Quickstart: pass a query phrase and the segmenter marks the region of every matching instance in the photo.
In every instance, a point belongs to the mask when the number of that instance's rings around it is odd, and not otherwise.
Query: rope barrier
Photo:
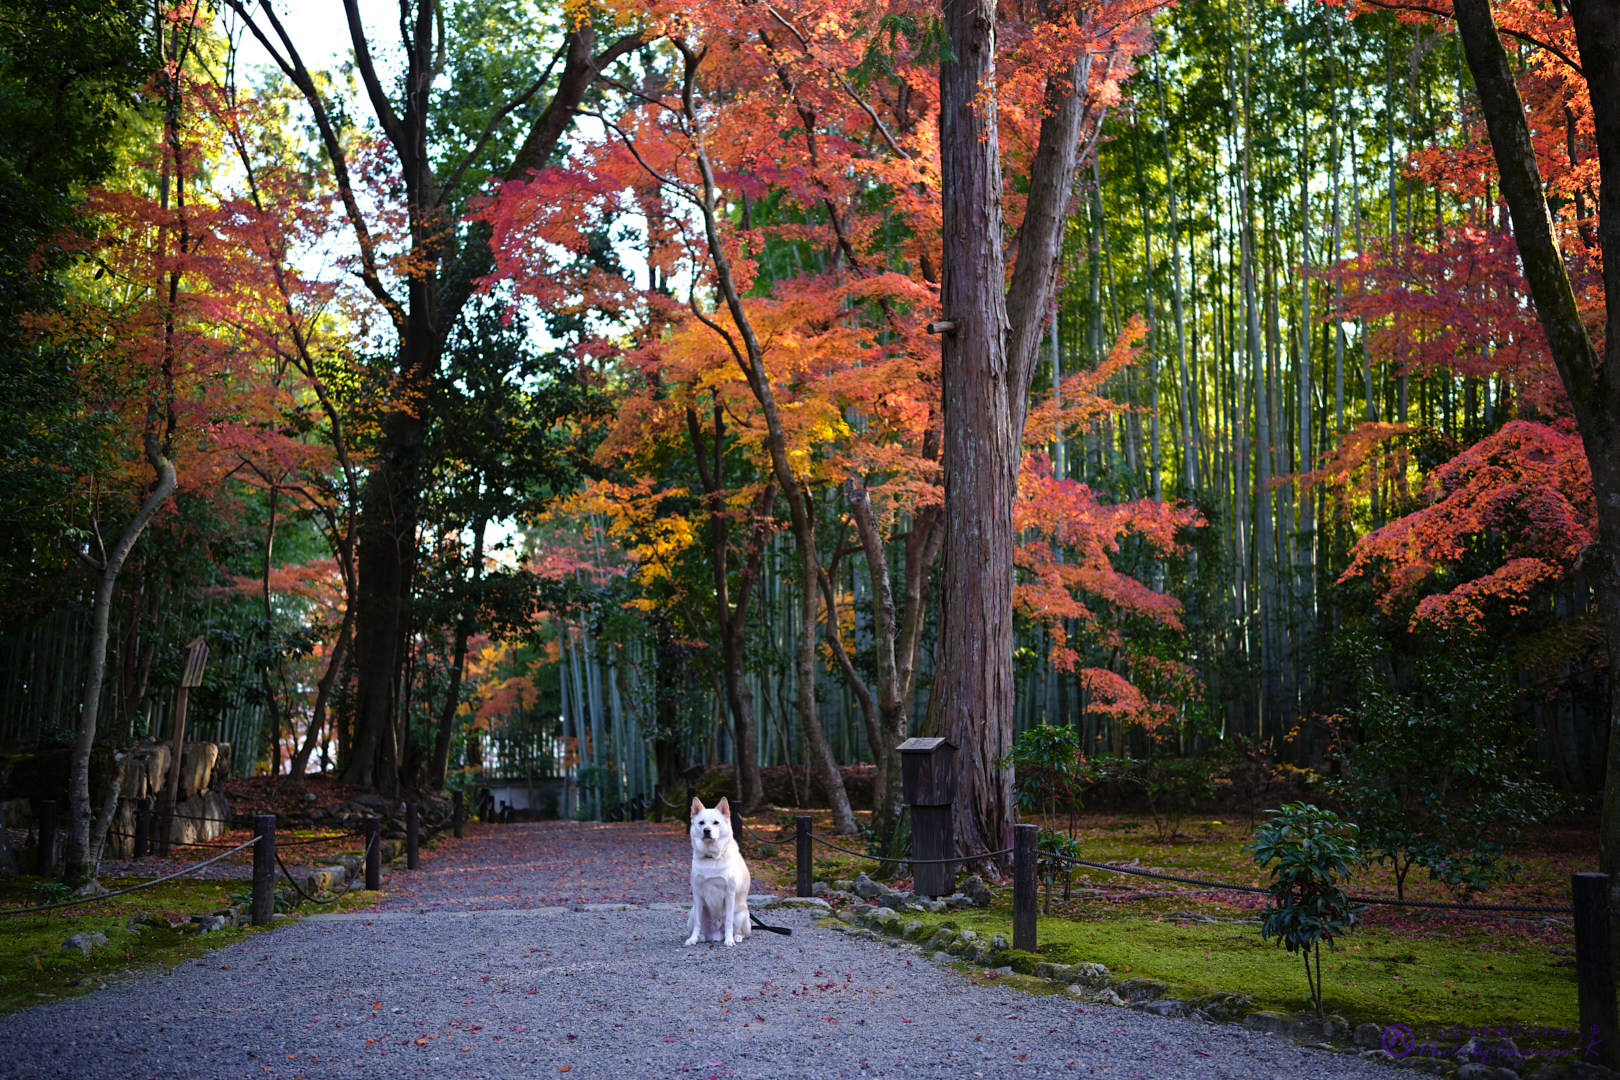
[[[278,838],[278,847],[303,846],[328,843],[352,836],[358,836],[364,834],[346,832],[327,837],[300,840],[282,841]],[[169,847],[192,847],[219,850],[223,850],[225,846],[202,842],[189,842],[185,843],[171,842]],[[135,834],[109,828],[108,834],[133,839]],[[150,837],[154,847],[161,843],[160,838]],[[146,857],[160,857],[154,853]]]
[[[298,884],[287,869],[278,852],[276,856],[276,861],[287,881],[302,898],[312,903],[321,904],[334,903],[353,890],[355,884],[362,879],[358,874],[352,877],[343,890],[326,900],[320,900],[307,894]],[[371,849],[380,839],[380,833],[378,838],[374,838],[367,846],[364,855],[369,856]]]
[[[811,834],[811,839],[835,850],[873,861],[898,865],[934,865],[963,862],[972,862],[1012,853],[1012,848],[970,856],[959,856],[942,859],[900,859],[888,858],[855,851],[835,844],[816,834]]]
[[[1193,885],[1225,891],[1236,891],[1269,895],[1273,891],[1267,888],[1164,874],[1135,868],[1112,866],[1052,853],[1042,853],[1042,857],[1105,871]],[[1347,898],[1353,902],[1438,909],[1478,911],[1512,911],[1557,914],[1570,914],[1574,910],[1570,907],[1499,904],[1475,904],[1459,902],[1427,901],[1407,901],[1395,898],[1352,896]]]
[[[755,842],[773,846],[777,846],[791,842],[796,837],[789,837],[785,839],[772,841],[765,839],[755,832],[745,821],[742,826],[742,831],[751,834]]]
[[[232,854],[257,843],[259,837],[255,837],[220,855],[208,860],[141,884],[91,897],[86,897],[32,908],[0,910],[0,918],[41,912],[105,900],[130,893],[189,874],[218,862]]]

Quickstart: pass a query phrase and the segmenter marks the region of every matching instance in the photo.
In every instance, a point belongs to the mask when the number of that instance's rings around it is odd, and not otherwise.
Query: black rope
[[[349,837],[363,834],[346,832],[327,837],[300,840],[278,841],[278,847],[302,846],[329,843]],[[226,846],[202,842],[171,842],[169,847],[193,847],[218,850],[223,850]],[[119,830],[109,829],[108,834],[134,839],[136,835]],[[155,848],[162,843],[157,837],[148,837]],[[144,857],[162,857],[154,852]]]
[[[1237,891],[1270,895],[1272,891],[1267,888],[1163,874],[1136,868],[1111,866],[1054,853],[1042,853],[1042,857],[1105,871],[1188,884],[1226,891]],[[1499,904],[1476,904],[1457,902],[1427,901],[1407,901],[1395,898],[1352,896],[1348,898],[1351,902],[1440,909],[1480,911],[1513,911],[1555,914],[1572,914],[1572,907]]]
[[[353,876],[341,891],[327,900],[320,900],[305,893],[287,869],[278,852],[276,856],[277,863],[288,882],[302,898],[316,904],[327,904],[334,903],[353,890],[357,882],[361,880],[360,874]],[[380,838],[380,833],[378,838],[374,838],[367,846],[364,854],[368,857],[373,845],[377,843]],[[361,874],[365,873],[363,866]]]
[[[862,858],[882,863],[901,865],[935,865],[962,862],[970,862],[997,857],[1013,852],[1012,848],[970,856],[958,856],[941,859],[896,859],[877,856],[851,850],[833,843],[815,834],[811,834],[811,839],[833,849]]]
[[[790,837],[780,840],[767,840],[755,833],[753,829],[743,822],[742,827],[743,832],[752,834],[753,840],[758,843],[774,846],[785,844],[796,839],[796,837]]]
[[[91,897],[87,897],[30,908],[4,910],[0,910],[0,917],[19,915],[41,912],[104,900],[134,892],[199,870],[222,860],[232,854],[258,842],[258,836],[221,855],[175,872],[137,885]]]

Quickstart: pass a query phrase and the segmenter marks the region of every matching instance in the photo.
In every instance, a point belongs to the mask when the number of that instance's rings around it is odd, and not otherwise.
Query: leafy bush
[[[1053,818],[1062,806],[1069,810],[1071,835],[1075,828],[1074,814],[1081,804],[1084,788],[1096,780],[1096,771],[1081,752],[1079,732],[1068,726],[1036,725],[1016,736],[1012,753],[996,764],[1002,767],[1011,766],[1015,771],[1014,791],[1021,808]]]
[[[1182,823],[1198,802],[1212,797],[1215,789],[1215,770],[1217,763],[1202,758],[1152,758],[1137,760],[1126,759],[1120,764],[1121,777],[1139,786],[1147,798],[1160,841],[1169,842],[1179,836]]]
[[[1514,712],[1515,689],[1503,664],[1487,659],[1481,643],[1469,638],[1449,641],[1412,670],[1413,693],[1394,690],[1382,644],[1370,637],[1346,634],[1339,643],[1345,660],[1356,677],[1356,704],[1340,727],[1344,774],[1330,786],[1359,826],[1363,846],[1372,860],[1389,864],[1394,870],[1399,897],[1412,867],[1424,866],[1432,877],[1464,896],[1480,892],[1496,881],[1515,878],[1521,868],[1503,860],[1507,850],[1529,825],[1555,812],[1561,800],[1548,785],[1523,776],[1524,751],[1533,735]]]
[[[1037,872],[1045,879],[1046,889],[1043,912],[1050,917],[1054,880],[1060,874],[1064,884],[1064,897],[1066,901],[1072,899],[1072,878],[1075,867],[1056,856],[1079,858],[1082,850],[1079,843],[1073,837],[1052,829],[1042,828],[1038,831],[1037,848]]]
[[[1248,846],[1256,863],[1269,869],[1271,901],[1262,912],[1262,939],[1278,938],[1290,953],[1299,952],[1303,955],[1311,1001],[1319,1016],[1323,1013],[1320,942],[1333,940],[1349,931],[1364,907],[1353,904],[1341,887],[1362,862],[1355,825],[1313,805],[1296,802],[1271,811]],[[1316,965],[1313,980],[1311,955],[1314,950]]]

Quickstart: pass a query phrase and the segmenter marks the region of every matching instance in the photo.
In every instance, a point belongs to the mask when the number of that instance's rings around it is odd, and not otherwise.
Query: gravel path
[[[774,910],[768,921],[795,927],[793,937],[759,934],[734,948],[681,946],[685,916],[677,904],[656,901],[624,910],[574,910],[573,905],[501,910],[447,910],[490,903],[520,887],[611,902],[627,890],[669,896],[678,886],[656,876],[686,861],[666,828],[539,826],[503,833],[427,856],[410,887],[394,876],[382,911],[311,918],[227,947],[174,970],[8,1016],[0,1027],[0,1077],[359,1078],[671,1077],[676,1078],[1099,1076],[1105,1078],[1388,1077],[1383,1068],[1352,1057],[1298,1048],[1243,1029],[1162,1018],[972,981],[913,952],[815,927],[810,912]],[[598,892],[576,873],[561,881],[545,875],[559,851],[576,871],[606,857],[615,845],[628,856]],[[467,854],[479,847],[507,861],[480,868]],[[565,858],[577,836],[580,859]]]

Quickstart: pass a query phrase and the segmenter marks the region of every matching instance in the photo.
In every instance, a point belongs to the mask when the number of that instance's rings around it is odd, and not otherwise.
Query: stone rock
[[[1370,1049],[1362,1051],[1360,1055],[1363,1060],[1389,1062],[1395,1060],[1389,1052],[1380,1048],[1378,1049]]]
[[[1292,1036],[1299,1028],[1299,1022],[1288,1016],[1274,1011],[1264,1010],[1249,1014],[1244,1021],[1245,1026],[1255,1030],[1287,1036]]]
[[[1104,988],[1093,994],[1090,1000],[1096,1003],[1122,1008],[1128,1007],[1128,1003],[1113,990],[1109,988]]]
[[[1519,1075],[1515,1070],[1474,1062],[1469,1062],[1461,1066],[1456,1072],[1456,1080],[1518,1080]]]
[[[970,930],[964,930],[955,936],[947,948],[950,953],[955,956],[970,956],[974,952],[980,936],[975,932]]]
[[[195,915],[190,917],[190,922],[196,925],[199,933],[204,934],[223,929],[230,924],[230,920],[225,916],[217,915]]]
[[[350,872],[347,867],[340,865],[316,868],[307,878],[303,888],[311,896],[318,896],[323,892],[340,888],[350,880]]]
[[[1111,972],[1104,964],[1093,962],[1082,962],[1070,966],[1065,975],[1066,981],[1096,988],[1109,986],[1112,982]]]
[[[909,893],[896,893],[892,891],[886,891],[878,897],[876,902],[881,906],[888,907],[897,911],[904,910],[909,907],[914,897]]]
[[[232,744],[228,742],[214,743],[217,752],[215,762],[208,783],[208,790],[223,790],[224,782],[229,779],[234,759],[234,753]]]
[[[827,897],[832,890],[827,882],[823,881],[817,881],[812,883],[812,895],[818,897]]]
[[[928,935],[929,929],[926,925],[915,919],[904,924],[902,935],[907,941],[919,941]]]
[[[851,883],[850,890],[862,898],[868,900],[875,900],[889,890],[862,873]]]
[[[1042,961],[1034,966],[1033,973],[1036,977],[1059,982],[1069,982],[1066,976],[1074,965]]]
[[[779,899],[776,906],[787,908],[812,909],[827,912],[831,911],[831,905],[824,899],[820,897],[798,897],[784,897]]]
[[[1356,1046],[1368,1049],[1381,1049],[1383,1029],[1380,1025],[1372,1023],[1363,1023],[1354,1029],[1352,1040]]]
[[[955,936],[954,930],[942,927],[937,929],[928,939],[926,946],[927,950],[935,953],[944,952],[948,953],[949,948]]]
[[[169,840],[175,844],[188,844],[211,840],[229,830],[231,823],[229,804],[223,792],[217,791],[185,798],[176,804],[175,813],[169,828]],[[162,828],[154,821],[154,833]]]
[[[168,744],[158,744],[151,747],[145,759],[146,769],[146,789],[149,797],[163,792],[172,748]]]
[[[1253,1010],[1253,1000],[1247,995],[1239,993],[1225,992],[1206,995],[1189,1002],[1190,1009],[1200,1011],[1211,1020],[1224,1023],[1239,1020]]]
[[[765,894],[751,894],[748,898],[748,905],[751,910],[767,910],[776,906],[781,902],[777,896]]]
[[[941,900],[922,898],[910,905],[915,909],[920,909],[935,914],[944,912],[948,906],[945,901]]]
[[[1180,1017],[1187,1014],[1187,1003],[1178,999],[1162,998],[1142,1004],[1140,1011],[1163,1017]]]
[[[942,901],[948,909],[956,910],[974,906],[971,900],[964,893],[958,892],[947,897]]]
[[[182,750],[180,777],[180,799],[186,799],[207,793],[209,781],[218,757],[218,748],[215,744],[206,742],[185,743]]]
[[[978,875],[971,875],[962,884],[959,891],[968,899],[972,906],[982,908],[990,906],[996,896]]]
[[[834,879],[831,883],[831,889],[836,892],[853,893],[853,882],[848,879]]]
[[[1115,989],[1120,996],[1131,1002],[1142,1002],[1155,1000],[1164,996],[1170,990],[1167,984],[1144,978],[1130,978],[1119,983]]]
[[[1580,1061],[1571,1061],[1547,1066],[1534,1074],[1535,1080],[1613,1080],[1619,1074],[1604,1067]]]
[[[61,947],[63,951],[78,949],[85,957],[89,956],[93,948],[107,945],[108,941],[105,934],[97,932],[82,932],[71,936],[65,939]]]

